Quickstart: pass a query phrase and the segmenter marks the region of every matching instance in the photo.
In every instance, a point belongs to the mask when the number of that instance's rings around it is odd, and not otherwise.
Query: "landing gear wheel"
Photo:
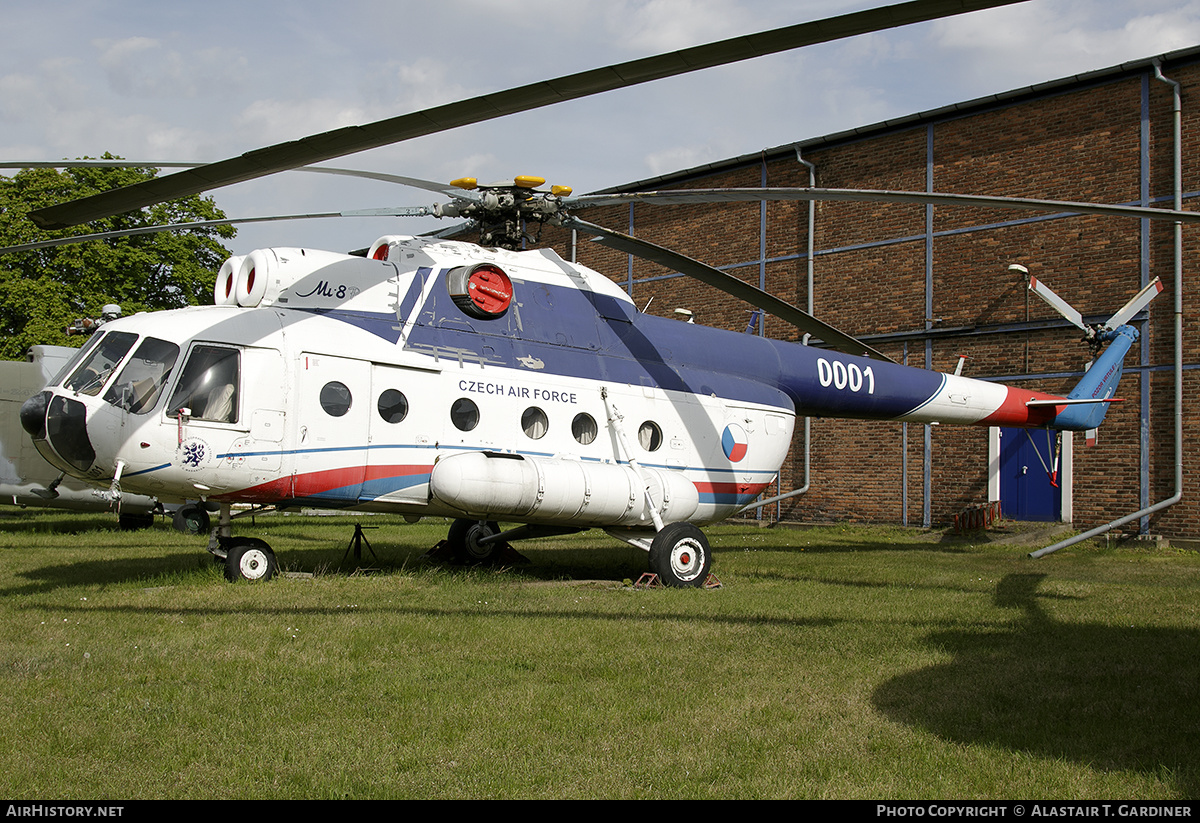
[[[711,564],[711,553],[707,539],[698,527],[686,522],[667,524],[652,540],[649,558],[650,570],[656,574],[664,585],[670,587],[702,587],[708,577]]]
[[[233,583],[240,580],[253,581],[263,581],[271,579],[277,571],[277,563],[274,553],[264,541],[254,538],[237,538],[230,543],[225,561],[225,578]]]
[[[187,504],[177,509],[173,516],[173,528],[186,534],[197,535],[208,533],[210,526],[210,518],[208,512],[198,504]]]
[[[483,538],[499,534],[500,530],[497,522],[466,519],[456,519],[449,529],[447,541],[454,554],[461,562],[475,564],[489,562],[500,552],[501,542],[494,542],[480,545],[479,541]]]

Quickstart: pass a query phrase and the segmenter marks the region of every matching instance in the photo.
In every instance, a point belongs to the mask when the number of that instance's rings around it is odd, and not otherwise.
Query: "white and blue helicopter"
[[[21,422],[44,458],[69,475],[169,502],[203,501],[189,510],[199,524],[207,506],[220,512],[208,549],[224,561],[228,579],[266,579],[277,570],[273,552],[262,540],[233,535],[232,506],[308,506],[453,518],[448,543],[467,561],[485,561],[506,541],[597,528],[648,552],[650,569],[668,586],[702,586],[713,560],[701,527],[730,517],[753,503],[779,473],[800,415],[910,422],[1087,430],[1100,425],[1138,331],[1126,324],[1161,288],[1153,283],[1091,336],[1101,352],[1076,389],[1062,397],[901,365],[809,314],[710,266],[578,217],[579,210],[620,202],[671,203],[774,199],[832,199],[961,204],[1197,221],[1200,215],[1163,209],[924,193],[814,189],[750,189],[579,196],[531,177],[484,185],[467,178],[448,185],[372,173],[444,195],[446,204],[370,212],[459,218],[480,232],[480,243],[405,235],[383,236],[362,256],[301,248],[262,249],[227,261],[216,278],[214,305],[135,315],[105,324],[59,376],[22,406]],[[31,214],[45,228],[60,227],[467,123],[690,70],[894,25],[1004,3],[915,1],[640,60],[261,150]],[[700,279],[821,339],[821,348],[645,315],[611,279],[546,249],[525,249],[528,226],[540,223],[562,227]]]

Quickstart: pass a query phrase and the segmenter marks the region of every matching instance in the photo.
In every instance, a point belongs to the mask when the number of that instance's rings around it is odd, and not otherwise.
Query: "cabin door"
[[[294,425],[295,462],[294,497],[300,500],[311,498],[325,505],[356,505],[363,485],[368,457],[368,430],[371,405],[370,362],[307,352],[299,355],[297,366],[299,408]]]
[[[366,475],[360,495],[360,503],[386,507],[391,505],[424,506],[428,504],[428,483],[436,437],[429,432],[430,407],[435,405],[437,376],[424,371],[371,363],[371,395],[368,400],[369,432],[369,449]]]

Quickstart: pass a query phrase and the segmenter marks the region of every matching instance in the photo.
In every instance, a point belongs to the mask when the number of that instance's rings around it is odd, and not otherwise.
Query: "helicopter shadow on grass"
[[[437,551],[439,546],[378,540],[364,544],[358,555],[342,536],[324,535],[313,537],[288,535],[289,545],[277,553],[281,573],[349,576],[364,573],[384,574],[418,570],[439,570],[448,574],[475,574],[506,575],[530,581],[593,582],[620,585],[626,580],[638,578],[647,568],[644,551],[619,543],[539,550],[505,552],[494,562],[475,564],[460,563],[448,550]],[[0,589],[0,596],[43,593],[66,587],[82,585],[105,586],[141,581],[151,586],[168,584],[182,577],[213,570],[214,581],[221,577],[221,563],[198,544],[194,547],[162,548],[162,552],[148,553],[114,545],[112,553],[98,560],[67,559],[42,565],[16,573],[23,582]],[[84,518],[76,522],[57,521],[49,531],[59,535],[67,534],[102,544],[105,531],[95,529],[95,521]],[[47,533],[45,525],[29,532]],[[158,541],[152,532],[148,539]]]
[[[1200,632],[1176,628],[1061,623],[1048,616],[1039,604],[1046,596],[1037,593],[1043,574],[1010,574],[1001,580],[995,592],[996,605],[1021,610],[1021,615],[1008,630],[953,630],[933,632],[924,642],[954,656],[950,661],[897,677],[881,685],[872,697],[877,708],[893,720],[925,729],[944,739],[966,744],[998,746],[1047,758],[1071,760],[1101,770],[1131,770],[1158,776],[1175,785],[1182,797],[1196,797],[1200,789],[1200,770],[1195,765],[1200,754],[1200,705],[1196,700],[1200,671]]]
[[[45,565],[17,573],[25,582],[0,589],[0,596],[46,593],[62,588],[84,585],[102,587],[142,580],[150,587],[177,576],[195,573],[198,568],[214,565],[209,556],[182,551],[177,553],[165,553],[159,556],[115,557],[103,560],[87,561],[76,560]]]
[[[45,534],[50,535],[77,534],[99,531],[120,531],[116,513],[104,515],[66,510],[36,510],[6,507],[0,510],[0,531],[11,534]],[[26,513],[36,513],[37,517],[26,517]]]
[[[932,539],[918,542],[900,541],[882,538],[876,540],[864,539],[845,539],[825,535],[806,537],[803,530],[795,530],[795,537],[783,542],[773,537],[770,542],[737,542],[745,540],[744,536],[737,536],[734,541],[723,540],[717,535],[711,536],[714,552],[751,550],[756,551],[822,555],[907,551],[941,554],[966,554],[975,547],[968,540],[950,541],[937,541]]]

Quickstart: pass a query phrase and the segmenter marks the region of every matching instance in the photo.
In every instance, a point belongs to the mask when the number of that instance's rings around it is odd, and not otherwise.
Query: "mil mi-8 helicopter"
[[[371,212],[460,218],[479,231],[479,244],[428,237],[385,235],[362,256],[298,248],[261,249],[225,262],[216,278],[214,305],[137,315],[104,325],[56,380],[22,406],[21,422],[47,460],[72,475],[167,501],[200,500],[221,512],[208,549],[224,560],[229,579],[269,579],[277,569],[274,554],[263,541],[232,535],[233,504],[325,507],[453,517],[448,541],[465,560],[486,561],[505,541],[597,528],[648,552],[650,568],[668,586],[701,586],[708,579],[712,555],[700,526],[727,518],[753,502],[779,472],[798,416],[836,416],[907,422],[1088,430],[1102,422],[1136,331],[1125,323],[1159,291],[1148,287],[1091,336],[1100,352],[1080,384],[1064,398],[902,365],[796,307],[705,264],[580,218],[577,210],[631,200],[662,204],[772,199],[848,199],[978,205],[1197,222],[1200,214],[1164,209],[926,193],[808,189],[754,189],[581,196],[529,176],[487,185],[466,177],[448,186],[389,175],[393,180],[448,196],[449,203]],[[56,228],[493,117],[718,64],[1006,2],[918,0],[622,64],[261,150],[30,214],[42,228]],[[530,223],[573,229],[608,246],[658,262],[738,297],[822,340],[819,348],[644,315],[609,278],[545,249],[523,251]],[[501,533],[497,522],[520,524]]]

